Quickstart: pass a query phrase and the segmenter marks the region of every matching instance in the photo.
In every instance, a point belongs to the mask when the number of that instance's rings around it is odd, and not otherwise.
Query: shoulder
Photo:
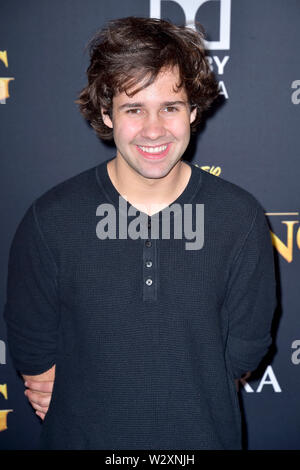
[[[97,167],[93,167],[65,180],[51,188],[39,197],[34,203],[38,211],[42,211],[56,207],[62,208],[67,205],[85,200],[99,189],[97,185],[96,176],[96,171]]]
[[[97,201],[101,198],[101,191],[97,181],[96,175],[97,165],[67,179],[51,188],[35,200],[30,206],[23,217],[17,229],[20,236],[24,237],[24,233],[28,233],[31,238],[35,232],[41,234],[44,239],[59,239],[65,237],[66,232],[74,232],[75,229],[86,222],[86,218],[96,214]]]
[[[92,198],[96,198],[100,191],[96,178],[96,166],[80,173],[56,185],[37,198],[29,207],[18,224],[16,230],[13,240],[13,245],[21,245],[34,243],[37,245],[41,240],[44,241],[51,233],[57,237],[61,237],[76,218],[76,214],[80,218],[85,212],[86,206],[92,206],[93,212],[95,212],[94,205],[90,202]]]
[[[195,169],[199,174],[201,181],[200,189],[198,195],[198,199],[203,199],[204,203],[208,204],[209,208],[214,210],[218,214],[224,214],[232,220],[246,221],[246,219],[253,219],[257,213],[264,213],[264,210],[262,206],[255,196],[245,189],[234,183],[228,181],[219,176],[214,175],[200,168],[195,165]]]

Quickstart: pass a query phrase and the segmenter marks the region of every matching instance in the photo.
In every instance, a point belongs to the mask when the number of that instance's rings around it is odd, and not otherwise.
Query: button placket
[[[157,245],[156,240],[151,240],[151,220],[148,216],[148,239],[144,241],[143,250],[143,300],[156,300],[157,296],[157,274],[156,255]]]

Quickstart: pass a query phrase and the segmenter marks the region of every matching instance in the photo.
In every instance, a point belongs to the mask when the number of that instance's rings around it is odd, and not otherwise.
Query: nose
[[[153,115],[149,115],[144,119],[143,123],[143,127],[141,132],[141,136],[145,139],[147,139],[151,141],[158,141],[158,140],[166,135],[166,130],[164,126],[164,122],[163,118],[158,115],[154,114]]]

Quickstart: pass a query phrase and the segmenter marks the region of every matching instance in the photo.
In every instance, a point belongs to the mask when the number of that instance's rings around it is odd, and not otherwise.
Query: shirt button
[[[152,261],[146,261],[146,267],[148,268],[152,267]]]
[[[148,219],[148,228],[151,228],[151,219]]]
[[[152,279],[148,278],[146,281],[146,284],[149,286],[151,286],[153,282]]]
[[[151,241],[149,240],[148,239],[145,243],[146,248],[147,247],[151,247],[152,245]]]

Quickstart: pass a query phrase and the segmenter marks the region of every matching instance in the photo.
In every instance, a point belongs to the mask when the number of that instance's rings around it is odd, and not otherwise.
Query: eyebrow
[[[127,102],[129,103],[124,103],[124,104],[119,106],[118,109],[119,110],[131,108],[139,108],[144,107],[144,104],[140,102],[132,103]],[[165,106],[165,107],[169,106],[182,105],[186,105],[187,103],[186,101],[178,100],[176,101],[168,101],[161,103],[160,102],[160,106]]]

